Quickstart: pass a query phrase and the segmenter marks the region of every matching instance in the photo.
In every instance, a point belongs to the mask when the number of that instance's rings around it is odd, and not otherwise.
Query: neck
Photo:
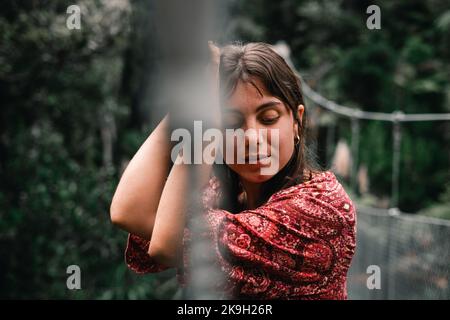
[[[242,185],[244,190],[246,194],[246,204],[248,209],[253,209],[257,207],[258,208],[260,196],[262,183],[254,183],[241,180]]]

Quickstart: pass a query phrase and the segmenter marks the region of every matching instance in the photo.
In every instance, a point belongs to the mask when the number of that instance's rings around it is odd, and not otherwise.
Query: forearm
[[[204,187],[209,180],[212,168],[212,165],[206,164],[199,165],[199,167],[191,167],[185,164],[175,164],[172,168],[162,193],[157,211],[153,232],[149,248],[149,255],[158,262],[168,266],[176,266],[181,264],[182,260],[182,245],[186,221],[185,214],[189,205],[190,193],[194,192],[201,196],[199,191]],[[207,111],[213,116],[211,118],[213,127],[219,128],[220,123],[220,119],[218,87],[220,52],[219,48],[210,43],[211,63],[208,71],[211,77],[209,82],[211,92],[210,101],[211,108]],[[197,182],[194,186],[191,179],[190,170],[196,169],[196,178]]]
[[[158,262],[168,266],[176,266],[182,264],[182,243],[186,221],[185,214],[189,204],[190,192],[196,192],[197,188],[191,184],[189,170],[194,169],[184,164],[178,164],[173,166],[168,178],[161,197],[156,217],[152,238],[149,249],[149,255],[154,258]],[[211,165],[204,164],[200,167],[198,179],[198,186],[204,186],[209,179],[212,168]]]
[[[113,223],[125,230],[146,239],[150,239],[161,194],[168,174],[170,161],[170,145],[168,135],[168,120],[166,116],[150,135],[134,156],[128,165],[121,178],[112,201],[110,212]]]

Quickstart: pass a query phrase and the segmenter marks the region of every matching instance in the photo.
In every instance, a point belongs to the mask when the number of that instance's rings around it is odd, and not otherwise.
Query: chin
[[[271,179],[274,175],[262,175],[258,172],[253,173],[247,172],[243,173],[238,173],[241,178],[248,182],[253,183],[263,183]]]

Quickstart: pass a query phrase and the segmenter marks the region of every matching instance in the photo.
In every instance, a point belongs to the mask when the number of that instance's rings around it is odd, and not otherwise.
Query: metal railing
[[[450,221],[446,220],[417,215],[406,214],[394,209],[388,210],[357,206],[357,247],[348,275],[348,281],[347,286],[349,299],[450,299]]]

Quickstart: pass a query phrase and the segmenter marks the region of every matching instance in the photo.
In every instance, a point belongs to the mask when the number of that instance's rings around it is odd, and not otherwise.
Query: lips
[[[245,161],[246,163],[255,162],[259,162],[264,160],[270,158],[270,155],[249,155],[245,157]]]

